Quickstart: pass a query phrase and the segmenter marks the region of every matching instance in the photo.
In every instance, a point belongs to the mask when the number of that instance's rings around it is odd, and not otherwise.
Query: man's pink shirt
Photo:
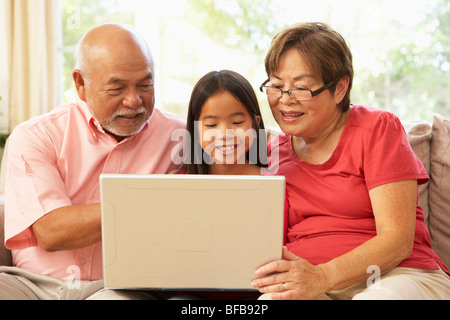
[[[99,176],[103,173],[124,173],[131,174],[166,173],[179,167],[171,160],[171,154],[179,145],[179,141],[172,141],[172,131],[185,128],[185,121],[178,117],[155,109],[150,119],[141,131],[136,135],[125,139],[119,143],[104,131],[99,124],[92,116],[84,102],[78,102],[60,107],[48,114],[34,118],[18,126],[9,139],[5,199],[5,232],[6,246],[12,250],[14,265],[27,270],[61,279],[97,280],[102,278],[102,257],[101,242],[81,249],[55,252],[47,252],[40,248],[31,227],[33,223],[46,214],[57,208],[73,205],[100,203]]]

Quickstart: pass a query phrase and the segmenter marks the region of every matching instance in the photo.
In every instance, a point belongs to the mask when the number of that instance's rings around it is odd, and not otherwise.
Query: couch
[[[431,177],[430,182],[419,187],[419,203],[423,209],[425,217],[425,222],[430,231],[432,246],[447,266],[450,267],[450,120],[438,115],[434,115],[432,124],[425,121],[403,121],[402,123],[408,136],[408,139],[415,153],[422,162],[429,176]],[[11,252],[4,247],[4,231],[3,227],[4,207],[3,199],[0,195],[0,265],[12,266]]]

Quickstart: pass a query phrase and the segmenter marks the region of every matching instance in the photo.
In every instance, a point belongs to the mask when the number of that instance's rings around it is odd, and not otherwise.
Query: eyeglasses
[[[268,86],[265,85],[271,80],[267,79],[260,87],[260,91],[264,93],[269,97],[274,98],[281,98],[284,93],[288,93],[292,100],[305,101],[311,100],[315,96],[319,94],[333,85],[337,80],[332,81],[318,89],[314,91],[307,89],[300,89],[302,88],[294,89],[290,89],[285,91],[280,88],[276,87]]]

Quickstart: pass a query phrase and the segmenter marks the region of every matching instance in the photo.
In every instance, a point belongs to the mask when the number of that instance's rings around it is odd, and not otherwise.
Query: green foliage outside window
[[[385,18],[382,10],[391,10],[390,1],[363,1],[364,5],[354,5],[353,15],[337,17],[338,2],[322,1],[323,5],[320,9],[326,12],[324,21],[343,34],[353,51],[355,60],[355,79],[352,94],[352,103],[373,105],[393,112],[402,119],[422,119],[431,121],[434,112],[450,117],[450,0],[432,0],[427,12],[421,13],[419,20],[409,29],[397,21],[395,14]],[[175,24],[191,27],[217,46],[249,60],[251,65],[259,69],[263,64],[264,56],[272,38],[277,32],[288,25],[285,18],[290,11],[302,10],[301,5],[295,8],[284,5],[288,3],[312,6],[308,1],[248,0],[187,0],[182,13],[160,21],[162,85],[163,107],[184,117],[189,97],[188,92],[204,72],[200,67],[208,62],[197,54],[209,44],[192,46],[190,33],[183,27],[176,29]],[[74,44],[88,29],[99,23],[111,21],[134,24],[134,10],[139,10],[139,1],[131,2],[120,10],[113,11],[114,4],[124,3],[119,0],[62,0],[63,37],[65,49],[64,56],[64,87],[69,88],[72,84],[71,71],[74,65],[73,56]],[[381,10],[382,22],[379,30],[366,33],[366,20],[375,10]],[[174,92],[180,92],[183,85],[185,101],[178,102],[164,101],[165,97],[173,97]],[[180,48],[179,61],[167,58],[174,48]],[[264,79],[259,75],[253,79],[249,79],[256,88]],[[172,0],[165,5],[161,3],[161,10],[173,10]],[[358,50],[365,47],[369,48],[366,57]],[[79,20],[74,19],[76,10],[80,10]],[[250,70],[246,76],[253,77],[256,73]],[[265,104],[262,108],[268,114],[268,108]],[[388,7],[380,7],[382,2]]]

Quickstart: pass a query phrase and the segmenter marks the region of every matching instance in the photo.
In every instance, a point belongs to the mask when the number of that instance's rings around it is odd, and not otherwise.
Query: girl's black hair
[[[246,155],[248,160],[250,155],[257,155],[255,164],[261,167],[267,167],[267,143],[264,124],[255,92],[248,80],[238,73],[227,70],[209,72],[200,79],[195,86],[191,95],[187,118],[187,129],[190,135],[190,153],[187,159],[186,167],[189,174],[209,174],[209,166],[204,160],[208,156],[202,149],[199,141],[194,138],[198,136],[196,132],[195,122],[198,121],[203,107],[208,98],[222,91],[226,91],[230,93],[244,105],[247,111],[252,118],[252,124],[257,136]],[[258,124],[257,116],[261,119]]]

